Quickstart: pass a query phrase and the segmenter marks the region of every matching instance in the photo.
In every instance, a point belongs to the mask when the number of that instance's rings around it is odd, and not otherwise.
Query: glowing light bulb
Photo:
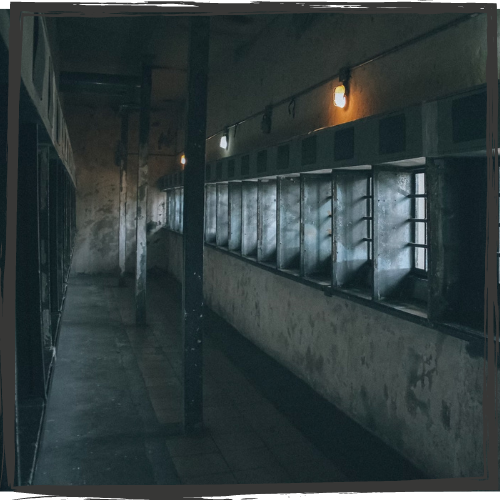
[[[340,85],[335,88],[334,93],[334,102],[335,106],[342,108],[345,107],[346,103],[345,87],[344,85]]]
[[[227,134],[224,134],[221,138],[220,143],[220,147],[223,149],[227,149],[228,147],[228,138]]]
[[[181,160],[180,161],[182,165],[185,165],[186,163],[186,158],[184,154],[181,156]]]

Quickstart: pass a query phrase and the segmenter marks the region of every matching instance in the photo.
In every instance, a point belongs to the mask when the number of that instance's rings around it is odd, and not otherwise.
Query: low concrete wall
[[[334,405],[407,458],[432,478],[481,476],[483,472],[483,357],[472,357],[467,351],[467,342],[381,311],[336,296],[328,297],[320,290],[278,275],[212,248],[204,247],[204,291],[206,304],[247,338],[303,380]],[[182,236],[167,230],[167,271],[178,279],[182,279]]]
[[[328,297],[321,291],[277,275],[207,247],[205,251],[205,298],[207,305],[257,345],[280,362],[349,416],[379,437],[431,476],[440,478],[477,476],[483,474],[483,427],[482,414],[483,358],[470,358],[466,350],[466,342],[380,311],[337,297]]]

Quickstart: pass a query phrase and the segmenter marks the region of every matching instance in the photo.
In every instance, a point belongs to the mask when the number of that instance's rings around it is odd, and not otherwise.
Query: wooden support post
[[[151,66],[143,64],[142,72],[141,95],[140,121],[139,126],[139,159],[137,183],[137,209],[136,232],[136,287],[135,291],[136,299],[136,324],[142,325],[146,324],[146,282],[147,260],[147,207],[148,185],[148,148],[150,121],[150,107],[152,80],[152,75]]]
[[[183,299],[184,379],[184,432],[190,434],[203,430],[202,366],[203,318],[203,239],[204,217],[204,181],[207,95],[209,41],[209,17],[196,16],[191,18],[189,57],[188,99],[186,141],[186,163],[184,173],[183,251],[184,263]]]
[[[128,133],[129,119],[128,110],[124,109],[122,113],[121,130],[120,155],[120,176],[119,199],[119,286],[125,286],[125,272],[126,250],[126,212],[127,208],[126,204],[127,194],[127,166],[128,144]]]
[[[16,329],[18,394],[20,400],[45,399],[45,379],[43,367],[43,350],[41,320],[41,309],[39,275],[40,268],[39,255],[39,221],[38,198],[38,130],[36,124],[21,124],[19,131],[18,183],[17,218],[16,271]]]

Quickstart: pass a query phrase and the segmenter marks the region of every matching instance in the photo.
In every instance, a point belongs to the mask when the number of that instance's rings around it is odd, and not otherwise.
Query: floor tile
[[[72,440],[104,435],[108,436],[135,435],[140,436],[146,422],[157,424],[158,439],[154,439],[171,468],[170,485],[179,480],[184,484],[255,484],[327,482],[344,480],[342,473],[317,450],[290,422],[243,374],[222,352],[207,340],[205,350],[203,390],[205,434],[201,437],[175,436],[171,434],[183,422],[183,352],[178,320],[168,320],[165,306],[161,301],[148,307],[148,327],[135,326],[133,288],[115,289],[105,301],[106,293],[99,295],[98,288],[87,287],[89,296],[85,299],[75,294],[75,316],[88,300],[95,305],[100,321],[109,318],[105,326],[92,321],[91,338],[80,335],[78,329],[68,323],[63,334],[74,343],[75,350],[92,348],[107,349],[116,357],[116,366],[120,366],[120,359],[132,359],[130,370],[135,370],[134,391],[143,391],[138,403],[130,397],[128,383],[123,374],[106,377],[100,370],[109,370],[109,361],[98,353],[87,360],[66,360],[64,352],[58,353],[58,371],[71,362],[72,386],[74,394],[84,387],[80,398],[65,394],[59,403],[53,396],[50,402],[56,412],[70,401],[73,410],[67,414],[78,419],[65,426],[67,436],[58,431],[56,440],[45,445],[45,449],[55,461],[62,446],[71,449]],[[145,442],[141,436],[128,452],[143,469],[144,481],[152,481],[151,457],[144,458]],[[100,480],[107,474],[102,465],[93,466],[91,448],[85,467]],[[118,444],[105,448],[100,437],[91,446],[109,450],[120,449]],[[86,479],[80,472],[70,476],[75,484]],[[89,371],[100,385],[89,384]],[[125,482],[130,479],[126,473],[115,480]],[[133,480],[141,485],[141,478],[136,475]],[[120,350],[127,354],[121,358]],[[122,319],[119,325],[118,310]],[[54,423],[47,421],[47,428]],[[77,436],[70,433],[74,428]],[[109,413],[113,418],[104,418]],[[89,425],[82,425],[84,419]],[[48,474],[48,466],[43,473]]]
[[[241,409],[241,413],[246,420],[255,428],[262,429],[270,429],[281,425],[286,422],[288,423],[287,419],[276,409],[267,405],[256,405],[252,406],[247,406]]]
[[[180,422],[183,420],[182,416],[182,412],[180,408],[176,411],[175,409],[169,408],[165,409],[159,408],[160,409],[155,408],[155,414],[157,419],[160,424],[170,424]]]
[[[166,440],[167,447],[169,452],[172,457],[202,454],[216,453],[219,451],[213,439],[209,436],[193,437],[182,436],[180,437],[170,438]]]
[[[282,466],[286,470],[290,477],[292,482],[306,483],[327,482],[341,482],[347,480],[344,474],[330,461],[325,459],[320,460],[304,461],[285,464]]]
[[[249,449],[226,451],[222,453],[227,463],[232,471],[244,470],[260,468],[268,468],[279,467],[279,463],[272,453],[266,448],[257,448],[253,449]]]
[[[291,482],[289,477],[285,470],[280,467],[276,467],[274,468],[260,468],[251,470],[239,471],[233,472],[238,484],[270,484],[289,483]]]
[[[206,423],[206,426],[209,431],[214,434],[221,434],[239,432],[252,432],[252,427],[241,417],[229,417],[211,421],[210,423]]]
[[[214,434],[213,438],[220,451],[224,454],[225,452],[239,450],[246,450],[258,448],[265,448],[265,444],[256,432],[239,432],[237,433]]]
[[[252,427],[259,435],[259,436],[265,443],[265,444],[271,448],[292,443],[296,441],[302,441],[306,439],[301,432],[287,422],[277,426],[266,429],[263,429],[259,427]]]
[[[299,463],[316,460],[326,460],[324,456],[314,445],[309,442],[304,440],[305,441],[298,441],[282,445],[274,446],[270,447],[270,450],[282,466],[290,463]]]
[[[229,467],[221,454],[217,453],[212,453],[210,454],[204,454],[172,457],[172,460],[176,468],[178,474],[182,479],[186,478],[218,473],[229,472]]]

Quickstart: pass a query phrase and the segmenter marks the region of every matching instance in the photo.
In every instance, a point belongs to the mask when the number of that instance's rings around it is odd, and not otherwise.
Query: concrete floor
[[[359,479],[347,476],[297,429],[290,421],[228,357],[209,336],[204,343],[204,416],[206,431],[201,437],[173,436],[172,431],[181,420],[182,400],[182,348],[180,324],[180,286],[169,277],[148,275],[148,326],[135,327],[134,288],[131,280],[126,288],[118,288],[116,277],[70,277],[57,354],[57,358],[34,479],[34,485],[175,484],[230,484],[334,482]]]

